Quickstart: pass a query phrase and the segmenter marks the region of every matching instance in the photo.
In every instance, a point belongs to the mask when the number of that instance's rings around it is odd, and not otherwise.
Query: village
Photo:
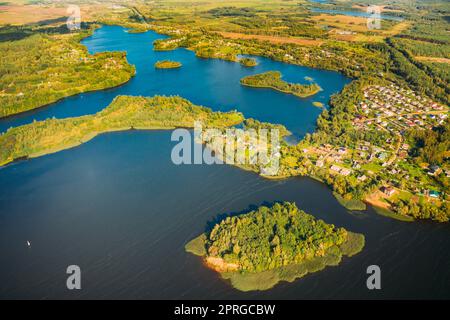
[[[353,123],[354,127],[359,130],[382,130],[391,134],[382,146],[376,146],[366,141],[361,141],[352,149],[341,146],[334,146],[330,144],[323,144],[318,146],[310,145],[302,149],[305,156],[314,164],[316,169],[321,168],[328,169],[330,175],[348,177],[345,179],[356,179],[361,183],[371,178],[381,179],[383,183],[377,192],[381,198],[389,198],[397,194],[403,194],[407,193],[414,196],[424,196],[431,200],[444,197],[435,186],[434,178],[442,174],[450,178],[450,168],[442,168],[436,165],[425,165],[417,169],[408,162],[408,153],[411,147],[405,140],[404,135],[406,131],[412,128],[417,128],[429,130],[444,123],[448,116],[448,107],[440,105],[409,90],[391,84],[387,86],[369,86],[364,91],[364,100],[356,104],[357,115]]]
[[[415,127],[419,127],[423,129],[431,129],[436,126],[443,124],[448,115],[448,108],[419,95],[410,90],[402,88],[394,84],[387,86],[370,86],[364,90],[364,100],[357,105],[358,114],[354,121],[355,127],[362,129],[386,129],[393,132],[400,132]]]

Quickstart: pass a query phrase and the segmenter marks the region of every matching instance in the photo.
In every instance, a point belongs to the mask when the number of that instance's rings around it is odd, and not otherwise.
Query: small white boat
[[[31,242],[27,240],[27,246],[30,247],[31,247]]]

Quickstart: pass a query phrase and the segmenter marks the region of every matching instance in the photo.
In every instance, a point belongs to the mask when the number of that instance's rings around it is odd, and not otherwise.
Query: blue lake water
[[[339,92],[350,80],[339,73],[286,64],[257,56],[259,65],[253,68],[246,68],[237,63],[214,59],[198,59],[192,51],[184,49],[166,52],[153,52],[152,41],[165,37],[152,32],[138,34],[128,33],[120,26],[105,26],[83,41],[91,53],[110,51],[126,51],[128,61],[136,66],[137,74],[125,85],[104,91],[87,93],[68,98],[43,109],[0,120],[0,133],[10,127],[52,117],[63,118],[95,113],[103,109],[118,95],[141,95],[145,96],[162,95],[179,95],[197,104],[210,107],[214,110],[226,111],[236,109],[244,113],[245,117],[253,117],[259,120],[284,124],[298,137],[314,130],[315,121],[322,109],[313,106],[312,102],[317,101],[327,104],[330,95]],[[307,83],[305,76],[314,79],[324,90],[315,95],[305,99],[300,99],[292,95],[280,94],[270,89],[259,89],[244,87],[238,81],[245,76],[270,70],[281,71],[285,80],[290,82]],[[154,68],[154,62],[166,59],[180,61],[183,65],[181,69],[162,70]]]
[[[272,181],[234,167],[223,165],[207,165],[175,166],[169,157],[173,146],[169,131],[127,131],[102,135],[76,148],[35,159],[15,163],[0,169],[0,298],[118,298],[221,299],[244,298],[279,299],[326,298],[450,298],[450,225],[427,222],[404,223],[377,215],[372,209],[356,213],[349,212],[339,205],[326,186],[309,178],[293,178],[282,181]],[[49,117],[66,117],[94,113],[107,106],[117,94],[137,95],[178,94],[198,104],[209,106],[216,110],[238,109],[248,117],[284,124],[299,137],[312,130],[320,110],[310,105],[312,101],[327,102],[331,93],[341,90],[349,80],[336,73],[288,65],[261,58],[259,66],[249,70],[231,62],[198,59],[189,51],[182,49],[171,52],[153,52],[152,40],[163,37],[154,33],[129,34],[119,27],[103,27],[82,42],[93,52],[112,50],[127,50],[129,61],[137,66],[137,75],[128,83],[118,88],[71,97],[45,108],[18,116],[1,120],[1,129]],[[185,252],[184,245],[224,214],[244,212],[255,206],[282,200],[295,201],[300,208],[328,222],[366,235],[366,246],[361,254],[344,261],[339,265],[290,283],[282,283],[268,291],[243,293],[234,289],[214,272],[204,266],[199,258]],[[238,84],[242,76],[266,70],[280,70],[288,81],[304,82],[304,76],[310,76],[323,87],[324,91],[309,99],[301,99],[269,90],[245,88]],[[82,289],[77,291],[66,290],[66,267],[72,264],[80,265],[82,272]],[[382,291],[369,291],[366,286],[366,268],[373,264],[379,265],[382,272]],[[183,62],[183,68],[175,70],[154,70],[153,63],[164,58]],[[28,239],[32,244],[30,248],[25,245]]]

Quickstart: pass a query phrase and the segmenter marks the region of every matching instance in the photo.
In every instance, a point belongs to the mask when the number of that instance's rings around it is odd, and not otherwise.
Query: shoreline
[[[149,97],[117,96],[106,108],[93,115],[60,119],[48,119],[9,129],[6,133],[0,135],[0,141],[7,146],[10,141],[23,141],[20,146],[5,148],[0,154],[0,167],[21,159],[30,159],[72,148],[91,140],[100,134],[111,132],[133,130],[172,130],[176,128],[191,128],[190,123],[194,123],[192,117],[197,117],[213,124],[219,119],[213,118],[219,114],[223,117],[216,125],[226,127],[239,124],[244,120],[242,114],[237,112],[211,112],[211,109],[195,105],[183,98],[175,96],[170,97],[160,96]],[[45,140],[46,135],[50,130],[54,139],[50,142]],[[140,111],[144,112],[137,118],[132,115]],[[146,108],[146,103],[153,103],[153,108]],[[31,132],[34,136],[30,138],[26,135]],[[166,123],[165,119],[169,116],[170,121]]]
[[[56,100],[32,109],[26,110],[16,113],[4,116],[0,116],[0,121],[10,119],[16,117],[14,116],[19,116],[24,115],[27,113],[32,113],[35,111],[49,107],[60,102],[65,99],[78,96],[78,95],[92,93],[100,91],[105,91],[118,88],[126,84],[131,81],[136,74],[136,70],[135,69],[133,74],[129,79],[124,82],[111,87],[102,88],[94,89],[66,96],[59,98]],[[94,115],[92,114],[85,114],[81,116]],[[57,118],[60,119],[68,119],[66,118]],[[7,131],[1,132],[0,130],[0,134],[5,132]]]
[[[56,101],[43,106],[16,114],[11,115],[1,118],[0,119],[4,119],[8,118],[13,117],[20,114],[29,112],[33,112],[38,109],[47,107],[58,102],[59,101],[70,97],[72,96],[70,96],[63,97]],[[252,171],[257,173],[261,176],[268,179],[277,180],[281,180],[286,179],[290,177],[294,177],[296,175],[284,176],[268,176],[262,175],[255,170],[251,169],[242,168],[242,169]],[[242,84],[245,86],[259,88],[267,88],[287,94],[291,94],[302,97],[293,93],[284,91],[270,86],[262,86]],[[4,166],[8,164],[26,159],[29,159],[41,156],[42,154],[36,155],[31,155],[23,157],[6,162],[0,164],[0,166]],[[93,91],[97,91],[113,89],[120,86],[124,85],[134,77],[130,77],[127,81],[114,87],[110,87],[101,89],[91,90]],[[311,67],[304,65],[293,63],[285,62],[285,63],[323,70],[332,71],[337,71],[332,69],[324,69],[317,67]],[[168,35],[160,31],[161,30],[149,29],[144,32],[152,31],[164,35]],[[181,47],[171,49],[166,50],[171,51],[179,48],[189,50],[195,52],[195,50],[189,48]],[[369,202],[363,199],[364,202],[369,203],[372,207],[383,208]],[[200,57],[198,58],[211,59],[215,59],[212,57]],[[269,57],[268,58],[274,61],[280,61]],[[314,179],[316,178],[308,175],[305,175]],[[217,59],[227,60],[220,57]],[[79,93],[73,96],[75,96],[83,93]],[[346,73],[339,72],[344,75]],[[260,56],[265,57],[264,54]],[[58,150],[54,152],[62,151]],[[77,144],[73,146],[80,145]],[[344,204],[343,206],[347,208]],[[85,36],[89,37],[90,35]],[[316,92],[312,94],[316,94]]]
[[[280,283],[285,282],[291,283],[309,274],[324,270],[330,266],[337,266],[341,263],[343,259],[349,258],[361,252],[365,245],[365,239],[364,234],[347,231],[347,240],[340,245],[335,245],[329,248],[328,251],[321,255],[306,259],[299,263],[289,264],[285,266],[258,272],[243,272],[239,270],[239,265],[225,262],[222,258],[208,256],[204,247],[205,246],[206,234],[204,233],[188,242],[185,246],[185,251],[193,254],[201,258],[202,264],[207,268],[219,274],[221,278],[228,281],[234,289],[245,292],[252,291],[263,291],[271,289]],[[199,250],[199,246],[203,246],[203,250]],[[193,247],[190,247],[191,243]]]
[[[125,51],[125,60],[127,65],[132,68],[132,74],[129,74],[128,80],[109,87],[103,87],[89,90],[63,96],[53,101],[31,108],[14,113],[9,114],[5,115],[0,115],[0,121],[29,113],[48,107],[61,101],[67,98],[75,97],[81,94],[97,92],[98,91],[104,91],[110,89],[114,89],[124,85],[128,83],[136,74],[136,67],[128,62],[127,55]],[[80,38],[76,43],[82,46],[82,50],[86,52],[90,56],[95,56],[95,53],[91,54],[86,46],[81,42],[85,39],[91,37],[96,30],[101,28],[103,24],[93,24],[91,29],[89,29],[89,33]],[[114,52],[116,53],[124,51],[105,51],[103,53],[110,52]]]

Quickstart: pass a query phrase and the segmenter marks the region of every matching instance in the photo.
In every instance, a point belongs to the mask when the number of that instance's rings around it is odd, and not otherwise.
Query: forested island
[[[173,129],[177,127],[193,127],[195,121],[201,121],[207,127],[222,128],[238,124],[244,120],[242,114],[238,112],[214,112],[208,108],[194,105],[187,100],[177,96],[170,97],[158,96],[149,98],[145,97],[117,96],[109,106],[96,114],[64,119],[48,119],[44,121],[38,121],[25,125],[12,128],[0,135],[0,166],[18,159],[38,157],[47,154],[53,153],[79,145],[90,140],[101,133],[134,129]]]
[[[286,281],[291,282],[310,273],[322,270],[327,266],[337,266],[344,255],[350,257],[360,252],[364,247],[365,239],[362,234],[353,233],[316,219],[312,216],[297,208],[294,202],[275,203],[272,207],[262,206],[251,212],[237,216],[228,217],[215,225],[212,229],[187,243],[185,247],[186,251],[194,254],[203,257],[206,265],[220,273],[223,278],[231,280],[232,286],[241,291],[262,290],[270,289],[280,281]]]
[[[180,62],[167,60],[163,60],[161,61],[157,61],[154,66],[158,69],[168,69],[179,68],[183,65]]]
[[[239,61],[242,66],[249,67],[253,67],[257,65],[258,64],[256,60],[253,58],[241,58]]]
[[[269,88],[285,93],[292,94],[296,96],[304,98],[315,94],[321,90],[320,86],[315,83],[313,83],[306,85],[293,83],[289,83],[281,79],[281,73],[277,71],[270,71],[264,73],[248,76],[241,79],[241,84],[246,86],[262,88]]]

